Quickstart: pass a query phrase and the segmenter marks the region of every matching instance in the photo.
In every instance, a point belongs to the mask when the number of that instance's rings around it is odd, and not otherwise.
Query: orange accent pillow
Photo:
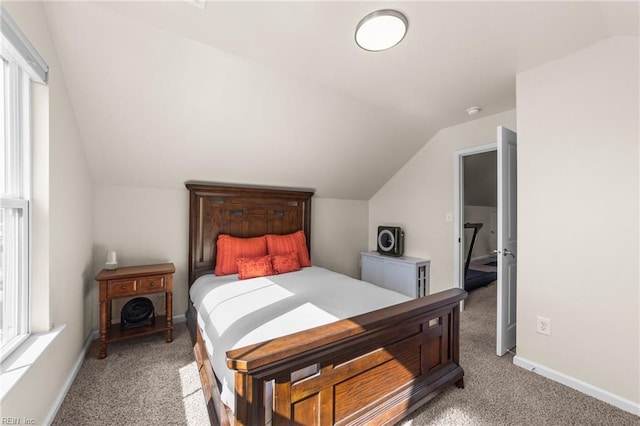
[[[245,257],[254,258],[267,255],[267,248],[265,236],[248,238],[238,238],[222,234],[218,236],[216,248],[216,260],[215,275],[226,275],[238,273],[238,267],[236,261],[239,257]]]
[[[243,257],[237,258],[236,262],[238,267],[238,277],[240,280],[271,275],[274,275],[274,271],[272,265],[272,260],[270,254],[265,256],[256,258],[249,258]]]
[[[284,273],[297,271],[301,269],[298,255],[296,251],[283,255],[273,255],[272,258],[273,269],[276,274],[280,274]]]
[[[304,232],[301,230],[294,233],[283,235],[267,234],[266,238],[268,254],[273,255],[283,255],[288,254],[297,250],[300,266],[305,267],[311,266],[308,249],[307,250],[306,239]]]

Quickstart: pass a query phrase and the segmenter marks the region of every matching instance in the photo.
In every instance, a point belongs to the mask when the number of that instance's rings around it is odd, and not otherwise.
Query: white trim
[[[74,365],[49,412],[43,424],[51,424],[53,421],[73,383],[86,357],[92,343],[99,338],[99,331],[94,329],[87,337],[80,353]],[[173,316],[173,324],[186,322],[186,314]]]
[[[0,402],[2,402],[15,386],[30,369],[38,359],[47,349],[65,327],[65,325],[60,325],[45,333],[32,334],[26,339],[24,343],[8,356],[1,364],[0,385]]]
[[[39,83],[46,83],[48,70],[49,68],[46,62],[12,19],[1,4],[0,7],[0,45],[3,55],[10,56],[28,73],[31,79]]]
[[[621,397],[610,392],[587,383],[575,378],[542,365],[533,362],[516,355],[513,360],[514,365],[518,366],[576,390],[635,415],[640,417],[640,404]]]
[[[31,308],[30,303],[30,268],[31,218],[29,198],[30,194],[31,169],[30,148],[30,80],[19,64],[14,61],[3,58],[0,64],[3,68],[2,81],[4,97],[4,107],[0,113],[4,114],[2,131],[4,139],[4,149],[9,153],[4,160],[3,166],[7,167],[6,193],[0,194],[0,207],[20,211],[22,216],[11,219],[9,225],[5,224],[5,248],[10,248],[2,254],[9,267],[5,274],[5,283],[12,283],[5,288],[5,292],[9,292],[3,303],[3,333],[10,331],[9,335],[3,335],[3,341],[0,350],[0,361],[7,360],[13,351],[20,349],[18,344],[26,341],[30,333]],[[21,353],[31,354],[30,349],[23,349]],[[4,377],[15,377],[4,372]]]
[[[464,203],[461,199],[462,194],[460,190],[463,180],[462,153],[456,150],[453,155],[454,182],[453,195],[454,204],[453,209],[453,226],[454,230],[453,253],[453,277],[454,287],[464,289],[464,283],[461,274],[460,263],[462,258],[461,255],[461,236],[462,238],[461,224],[463,220],[461,213],[461,207]],[[464,300],[460,302],[464,308]]]
[[[92,331],[87,337],[80,353],[75,363],[57,397],[54,403],[46,417],[43,424],[51,424],[53,421],[65,398],[79,371],[85,359],[89,349],[93,341],[99,338],[99,331]]]

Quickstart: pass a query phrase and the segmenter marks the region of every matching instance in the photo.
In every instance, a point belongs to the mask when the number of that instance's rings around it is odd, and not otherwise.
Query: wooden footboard
[[[463,387],[463,370],[459,364],[459,302],[468,295],[462,289],[452,289],[443,292],[276,339],[227,352],[228,367],[235,370],[236,402],[235,425],[265,425],[265,383],[273,381],[273,410],[272,421],[274,425],[342,425],[393,424],[435,396],[447,385],[452,384]],[[292,381],[292,373],[309,366],[316,366],[317,372],[311,376]]]
[[[447,385],[454,383],[463,387],[463,371],[459,364],[459,302],[466,297],[466,292],[458,288],[446,291],[273,340],[227,352],[228,367],[235,371],[236,417],[220,401],[218,385],[196,324],[195,310],[190,306],[187,318],[194,342],[194,350],[212,423],[216,425],[264,425],[269,416],[273,425],[392,424],[431,399]],[[302,190],[212,185],[192,182],[186,185],[189,190],[189,287],[199,276],[215,271],[217,248],[216,242],[220,233],[242,238],[261,236],[270,233],[283,235],[303,230],[310,251],[311,199],[313,192]],[[299,370],[312,366],[314,373],[303,378],[299,377]],[[267,398],[266,388],[273,389],[273,398]]]

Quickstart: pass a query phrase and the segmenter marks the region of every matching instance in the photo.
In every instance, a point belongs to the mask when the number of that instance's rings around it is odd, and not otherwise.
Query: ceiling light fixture
[[[368,14],[357,24],[355,34],[355,40],[359,47],[365,50],[372,51],[380,51],[388,49],[396,45],[402,41],[406,34],[408,26],[408,20],[403,14],[395,10],[379,10]]]

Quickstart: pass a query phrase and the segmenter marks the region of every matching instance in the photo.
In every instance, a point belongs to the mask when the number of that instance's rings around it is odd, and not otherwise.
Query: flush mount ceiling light
[[[370,51],[380,51],[388,49],[398,44],[403,39],[406,34],[408,26],[407,18],[400,12],[393,10],[379,10],[368,14],[357,24],[355,34],[355,41],[362,49]]]

